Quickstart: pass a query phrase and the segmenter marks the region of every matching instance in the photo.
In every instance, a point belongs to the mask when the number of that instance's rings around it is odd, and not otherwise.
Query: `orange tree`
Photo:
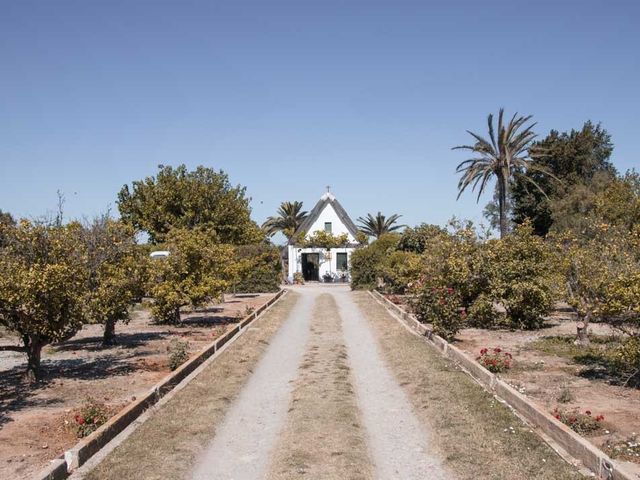
[[[86,249],[81,238],[82,227],[77,223],[66,224],[42,222],[38,223],[22,220],[17,225],[5,224],[1,226],[4,243],[0,255],[0,324],[19,337],[22,346],[4,348],[26,353],[28,361],[27,376],[32,380],[37,380],[40,376],[41,351],[46,344],[72,337],[83,323],[88,274],[86,266]]]
[[[115,343],[115,326],[118,321],[128,322],[130,306],[142,297],[144,293],[147,258],[143,249],[136,244],[134,227],[104,215],[96,218],[83,228],[83,238],[87,251],[88,281],[87,298],[85,303],[87,319],[90,323],[104,324],[103,343],[109,345]]]
[[[232,245],[218,243],[215,232],[203,229],[173,229],[167,235],[167,241],[164,248],[170,252],[168,257],[152,260],[150,267],[148,292],[154,299],[152,314],[157,322],[178,323],[180,319],[180,307],[187,306],[197,307],[222,296],[229,286],[239,275],[240,263],[234,260],[234,249]]]

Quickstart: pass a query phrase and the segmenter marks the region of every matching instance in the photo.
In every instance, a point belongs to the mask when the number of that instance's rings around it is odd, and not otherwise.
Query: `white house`
[[[340,282],[350,280],[349,272],[350,268],[351,254],[358,244],[357,237],[358,229],[339,202],[332,193],[328,192],[323,195],[302,224],[292,238],[298,238],[304,233],[306,239],[319,231],[324,231],[337,236],[347,233],[348,241],[344,247],[327,249],[322,247],[301,245],[292,243],[288,244],[288,277],[291,282],[295,273],[300,272],[306,281]]]

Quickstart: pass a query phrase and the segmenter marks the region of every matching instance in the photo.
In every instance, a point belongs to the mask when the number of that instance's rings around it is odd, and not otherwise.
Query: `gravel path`
[[[369,435],[369,442],[377,478],[384,479],[412,480],[425,479],[436,480],[452,478],[452,475],[443,469],[438,458],[430,453],[428,433],[413,412],[410,404],[404,392],[383,361],[368,323],[353,300],[351,292],[341,292],[335,295],[343,320],[343,326],[345,339],[355,379],[356,392],[359,400],[363,421]]]
[[[289,407],[300,391],[294,387],[304,381],[302,373],[309,365],[301,365],[304,357],[308,360],[319,346],[308,344],[309,338],[317,338],[320,333],[318,323],[333,323],[337,314],[341,317],[342,328],[325,328],[324,344],[334,351],[343,343],[347,350],[342,356],[347,363],[344,368],[350,370],[354,383],[356,412],[345,416],[342,412],[342,420],[353,422],[352,418],[361,418],[366,444],[362,463],[368,463],[367,469],[355,468],[356,461],[351,463],[352,471],[346,472],[344,459],[340,459],[342,466],[321,465],[321,472],[344,472],[335,478],[354,478],[369,469],[380,480],[445,479],[453,478],[443,470],[438,459],[430,452],[428,433],[415,415],[402,389],[383,361],[370,326],[355,303],[348,286],[309,285],[295,289],[300,295],[300,299],[264,354],[252,376],[237,399],[190,477],[194,479],[247,480],[262,479],[275,472],[286,476],[288,469],[283,467],[307,464],[293,460],[282,453],[300,449],[300,441],[339,443],[346,439],[327,439],[327,425],[334,421],[339,422],[339,409],[325,409],[320,405],[328,400],[329,390],[318,395],[318,405],[309,405],[307,414],[294,421],[293,428],[287,420],[293,414]],[[326,300],[318,300],[321,294],[329,294],[335,302],[333,309],[323,306]],[[315,372],[333,375],[333,364],[320,366]],[[340,455],[321,455],[320,462],[338,462]],[[297,426],[306,430],[298,435],[291,435]],[[335,435],[347,435],[344,429],[335,428]],[[323,378],[319,375],[310,385]],[[304,469],[315,470],[307,465]]]
[[[293,382],[307,341],[315,293],[301,291],[300,299],[291,312],[288,318],[274,338],[236,401],[227,414],[222,424],[190,477],[195,480],[251,480],[264,478],[274,445],[285,421]]]

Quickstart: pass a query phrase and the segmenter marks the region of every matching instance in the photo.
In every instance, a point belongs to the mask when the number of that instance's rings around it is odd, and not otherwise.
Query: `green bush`
[[[378,280],[383,280],[384,267],[389,255],[395,251],[400,237],[400,235],[393,233],[389,233],[383,235],[366,247],[357,249],[352,253],[351,260],[351,285],[353,289],[372,289],[376,288],[378,284]]]
[[[175,370],[187,360],[189,356],[189,343],[184,341],[178,340],[173,340],[169,345],[167,349],[169,356],[169,366],[172,371]]]
[[[380,274],[384,282],[384,286],[383,290],[388,293],[399,294],[404,294],[409,286],[420,278],[422,267],[422,260],[420,255],[412,252],[398,251],[394,251],[387,256],[380,267]]]
[[[505,315],[495,310],[491,297],[484,293],[479,295],[469,308],[468,311],[468,322],[469,326],[479,328],[490,329],[505,323]]]
[[[105,423],[111,415],[109,408],[103,404],[98,402],[93,399],[89,398],[76,414],[74,416],[74,426],[78,438],[83,438],[89,435]]]
[[[543,316],[547,314],[551,310],[553,303],[551,295],[548,289],[541,285],[534,282],[519,282],[511,285],[506,292],[504,301],[508,316],[512,327],[527,330],[538,329],[542,327],[544,322]]]
[[[430,224],[423,223],[413,228],[406,228],[403,232],[398,245],[398,250],[420,254],[424,253],[428,248],[434,238],[440,235],[447,235],[446,230],[439,226]]]
[[[462,306],[460,294],[450,287],[424,287],[419,290],[418,295],[412,300],[412,308],[419,321],[423,323],[428,323],[432,325],[433,332],[448,340],[452,340],[465,323],[466,315],[464,308]]]
[[[278,248],[272,245],[264,244],[245,245],[236,248],[236,258],[241,265],[241,269],[238,282],[234,286],[235,292],[240,293],[260,293],[275,292],[279,290],[282,276],[282,268],[280,252]]]

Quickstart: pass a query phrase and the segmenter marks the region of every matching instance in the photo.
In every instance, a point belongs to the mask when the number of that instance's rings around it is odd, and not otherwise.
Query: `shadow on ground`
[[[86,380],[93,380],[116,376],[127,375],[141,367],[130,361],[131,357],[119,358],[113,355],[108,354],[91,361],[80,359],[44,360],[42,364],[41,371],[41,380],[34,385],[25,379],[25,365],[23,364],[6,371],[0,372],[0,427],[11,420],[11,413],[27,408],[49,406],[63,403],[63,399],[51,398],[43,398],[38,394],[49,388],[54,380],[63,379]]]

